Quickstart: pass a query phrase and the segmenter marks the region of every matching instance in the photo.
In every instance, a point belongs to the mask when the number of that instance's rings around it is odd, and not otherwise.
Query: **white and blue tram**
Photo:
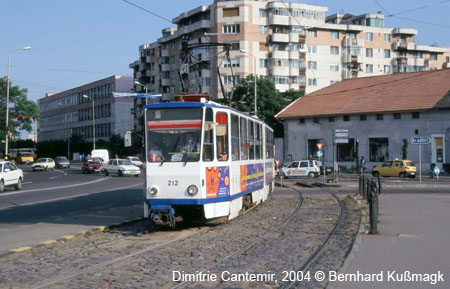
[[[201,99],[196,102],[173,101],[150,104],[145,106],[146,141],[146,159],[144,205],[144,216],[157,224],[168,224],[174,227],[176,222],[186,219],[195,219],[208,220],[223,217],[233,219],[241,212],[266,200],[274,185],[274,147],[273,130],[258,119],[231,108]]]

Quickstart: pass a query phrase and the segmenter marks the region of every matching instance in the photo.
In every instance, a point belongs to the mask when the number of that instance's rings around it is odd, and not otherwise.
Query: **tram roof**
[[[168,102],[161,102],[149,104],[144,107],[147,109],[154,109],[173,108],[206,107],[217,108],[226,109],[245,115],[250,118],[263,122],[261,119],[257,118],[246,113],[227,106],[216,104],[218,103],[213,103],[191,102],[175,101],[172,101]]]

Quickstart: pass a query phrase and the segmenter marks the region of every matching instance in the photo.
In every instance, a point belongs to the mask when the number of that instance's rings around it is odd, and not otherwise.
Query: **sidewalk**
[[[389,194],[381,195],[380,200],[379,235],[362,235],[361,242],[353,257],[350,253],[349,263],[343,267],[340,273],[349,274],[378,274],[383,276],[383,281],[365,281],[338,281],[329,283],[329,288],[350,289],[379,288],[450,288],[450,194]],[[397,280],[403,276],[399,276],[408,271],[412,273],[420,273],[424,279],[426,274],[443,273],[443,281],[433,285],[429,282],[421,281],[394,281],[387,275],[395,270],[398,275],[391,275]]]

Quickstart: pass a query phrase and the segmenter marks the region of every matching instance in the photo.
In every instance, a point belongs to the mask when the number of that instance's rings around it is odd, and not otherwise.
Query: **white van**
[[[103,149],[99,149],[95,150],[92,150],[91,155],[91,157],[98,157],[102,159],[103,159],[103,164],[104,164],[108,163],[109,159],[109,152],[107,150]]]

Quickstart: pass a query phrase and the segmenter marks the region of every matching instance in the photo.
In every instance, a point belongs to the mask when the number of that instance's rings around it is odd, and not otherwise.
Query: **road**
[[[23,166],[24,180],[22,190],[16,191],[12,188],[7,188],[0,196],[0,255],[11,249],[27,246],[33,246],[44,241],[57,239],[64,235],[71,235],[100,226],[108,225],[140,217],[142,216],[142,178],[130,177],[105,176],[98,174],[83,175],[79,167],[69,169],[44,172],[32,172],[30,167]]]

